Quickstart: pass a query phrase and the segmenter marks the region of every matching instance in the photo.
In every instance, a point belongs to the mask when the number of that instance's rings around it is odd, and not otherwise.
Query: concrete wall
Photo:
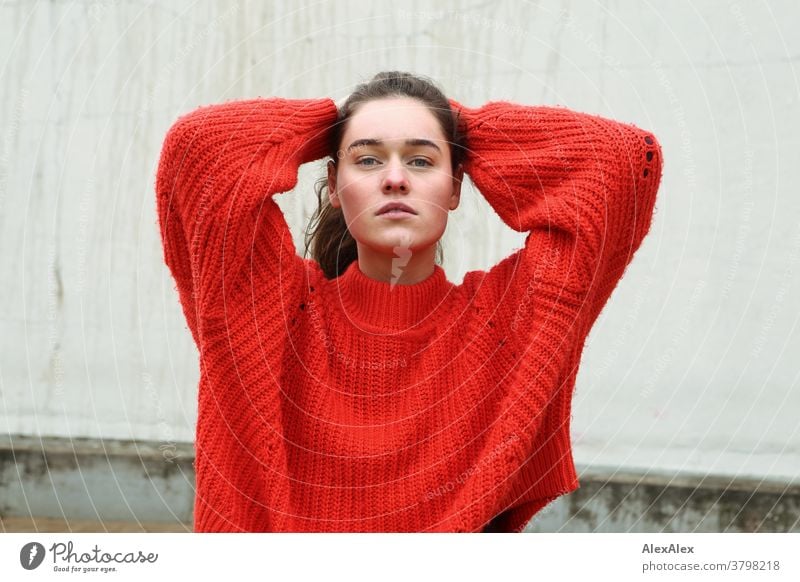
[[[636,472],[697,473],[797,481],[800,464],[798,353],[800,214],[797,186],[800,37],[795,33],[800,7],[790,1],[740,3],[714,0],[653,5],[627,0],[576,4],[564,1],[469,3],[329,2],[36,2],[20,0],[0,4],[0,378],[0,433],[145,440],[166,444],[192,441],[196,416],[197,353],[184,323],[168,271],[163,264],[155,214],[154,175],[161,139],[176,116],[201,104],[253,96],[341,97],[379,69],[405,69],[435,77],[450,95],[470,106],[501,98],[531,104],[558,104],[631,122],[656,132],[664,148],[665,172],[652,231],[591,334],[578,379],[573,426],[577,463]],[[520,245],[524,237],[505,228],[474,187],[468,187],[446,234],[446,272],[457,283],[467,270],[491,266]],[[296,191],[278,197],[298,244],[315,200],[311,187],[322,165],[307,165]]]
[[[191,443],[170,447],[158,443],[48,437],[0,437],[0,531],[29,531],[192,532],[195,476]],[[687,473],[677,476],[669,472],[651,471],[649,475],[622,471],[615,467],[577,465],[582,487],[545,507],[527,525],[525,532],[587,533],[594,532],[800,532],[800,486],[764,479],[735,479]]]

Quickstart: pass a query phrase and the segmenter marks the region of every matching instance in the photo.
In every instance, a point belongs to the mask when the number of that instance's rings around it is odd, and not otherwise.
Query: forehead
[[[417,100],[406,98],[386,98],[367,102],[361,105],[351,117],[348,122],[343,141],[347,144],[354,139],[365,138],[373,138],[383,140],[389,140],[395,138],[427,138],[434,141],[443,140],[444,136],[438,121],[429,108]]]

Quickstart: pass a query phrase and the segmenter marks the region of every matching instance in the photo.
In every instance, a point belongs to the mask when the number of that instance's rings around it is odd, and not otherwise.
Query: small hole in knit
[[[488,324],[490,327],[494,327],[494,323],[490,320],[489,319]]]
[[[291,323],[293,325],[295,324],[296,318],[292,318]]]
[[[310,289],[311,292],[315,292],[313,291],[315,290],[313,286],[311,286]]]
[[[653,143],[653,139],[651,136],[647,136],[644,138],[645,142],[649,145],[652,145]]]
[[[648,151],[646,154],[646,158],[648,162],[652,161],[653,155],[654,155],[652,151]]]
[[[646,167],[643,172],[643,176],[646,177],[648,176],[649,172],[649,171]]]
[[[301,310],[304,310],[305,308],[305,303],[301,303],[299,306]]]

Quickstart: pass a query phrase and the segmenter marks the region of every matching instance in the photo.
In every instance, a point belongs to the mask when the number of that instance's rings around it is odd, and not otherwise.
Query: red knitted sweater
[[[506,225],[528,234],[523,247],[487,271],[468,271],[460,285],[451,284],[439,265],[428,279],[413,285],[392,285],[366,277],[354,261],[340,277],[328,281],[315,261],[298,256],[283,215],[272,196],[296,186],[298,165],[325,156],[327,131],[338,115],[332,99],[246,99],[202,107],[177,119],[165,138],[156,181],[159,220],[166,262],[174,278],[188,326],[199,350],[201,372],[196,440],[194,531],[518,531],[548,502],[579,487],[569,443],[571,399],[585,337],[649,229],[662,167],[661,149],[652,135],[635,127],[567,109],[493,102],[471,109],[451,101],[462,112],[470,151],[464,169]]]

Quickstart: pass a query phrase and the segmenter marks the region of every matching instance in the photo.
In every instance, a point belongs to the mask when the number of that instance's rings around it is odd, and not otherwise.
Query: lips
[[[398,211],[402,211],[407,213],[416,215],[418,213],[409,206],[401,202],[390,202],[381,207],[376,214],[381,215],[393,210]]]

